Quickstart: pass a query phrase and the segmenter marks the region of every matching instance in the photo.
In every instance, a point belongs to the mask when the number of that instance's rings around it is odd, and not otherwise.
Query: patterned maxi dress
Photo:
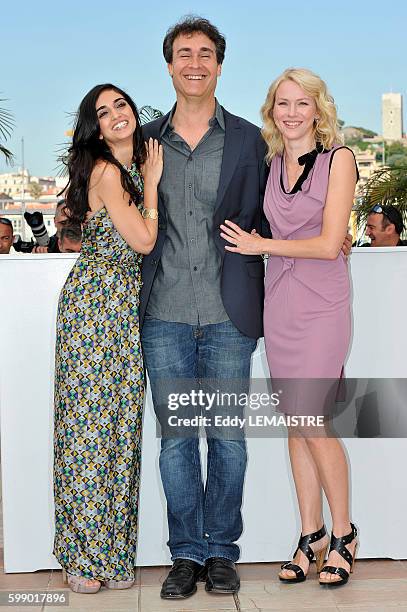
[[[55,389],[54,484],[56,529],[54,545],[54,554],[62,566],[70,573],[100,580],[129,580],[133,578],[136,555],[142,416],[144,390],[143,369],[138,322],[141,256],[132,250],[114,227],[106,209],[102,208],[85,225],[81,253],[60,294],[57,323]]]

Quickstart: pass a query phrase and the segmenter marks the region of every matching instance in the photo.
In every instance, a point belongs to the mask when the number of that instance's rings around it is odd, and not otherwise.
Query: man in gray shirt
[[[171,112],[170,116],[159,131],[165,152],[165,168],[160,184],[160,194],[168,215],[166,239],[147,307],[147,314],[157,319],[200,326],[228,321],[228,317],[222,302],[220,291],[221,256],[213,243],[213,217],[221,168],[225,133],[225,127],[222,109],[216,100],[215,115],[209,121],[209,129],[194,149],[175,131],[172,123],[176,107]]]
[[[241,504],[246,463],[246,446],[243,434],[231,435],[207,430],[208,461],[206,483],[202,479],[197,429],[170,427],[168,415],[179,417],[181,410],[168,414],[169,394],[187,388],[192,402],[183,409],[183,415],[199,414],[192,400],[192,390],[214,380],[234,391],[249,389],[251,355],[262,332],[263,282],[264,268],[261,256],[245,256],[227,252],[218,226],[230,218],[245,229],[262,232],[262,201],[266,178],[264,162],[265,146],[257,127],[227,112],[215,99],[215,88],[221,72],[226,40],[206,19],[189,18],[167,31],[163,49],[177,97],[176,104],[168,115],[143,127],[145,137],[159,138],[164,147],[164,171],[159,187],[159,233],[154,251],[144,258],[140,311],[143,350],[157,416],[162,428],[160,471],[167,502],[169,542],[173,566],[162,587],[161,598],[186,598],[195,592],[197,579],[205,575],[207,592],[234,593],[240,588],[235,566],[240,552],[236,543],[242,532]],[[232,404],[228,414],[238,414],[239,407]],[[203,408],[202,413],[209,417],[210,413]]]

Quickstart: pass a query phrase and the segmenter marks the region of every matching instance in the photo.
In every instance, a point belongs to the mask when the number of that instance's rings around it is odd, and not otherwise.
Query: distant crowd
[[[14,236],[12,222],[4,216],[0,216],[0,254],[9,254],[13,245],[15,250],[36,253],[77,253],[81,251],[82,231],[80,224],[72,223],[65,213],[65,200],[60,200],[56,207],[54,221],[57,232],[48,238],[44,227],[46,238],[39,242],[22,243],[20,236]],[[367,219],[366,234],[370,241],[362,244],[357,240],[352,246],[374,247],[393,246],[407,246],[407,241],[400,238],[404,230],[404,222],[401,214],[397,207],[376,205],[372,209]],[[37,232],[35,228],[32,228],[35,237]],[[25,243],[26,247],[22,247]]]
[[[0,216],[0,254],[9,254],[12,247],[18,252],[45,253],[77,253],[81,251],[82,235],[81,226],[76,223],[72,223],[66,214],[65,207],[65,200],[60,200],[57,204],[55,212],[54,221],[56,232],[53,236],[49,236],[44,226],[41,213],[34,213],[34,215],[28,215],[28,217],[34,218],[34,222],[26,218],[33,232],[34,237],[37,241],[23,242],[20,236],[15,236],[11,220],[4,216]]]

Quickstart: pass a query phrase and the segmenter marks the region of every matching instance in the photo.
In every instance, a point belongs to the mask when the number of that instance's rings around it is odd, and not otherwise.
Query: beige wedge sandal
[[[62,575],[64,584],[68,584],[68,585],[73,592],[84,594],[92,594],[96,593],[100,590],[101,586],[101,581],[85,578],[87,577],[73,575],[68,573],[63,568]]]

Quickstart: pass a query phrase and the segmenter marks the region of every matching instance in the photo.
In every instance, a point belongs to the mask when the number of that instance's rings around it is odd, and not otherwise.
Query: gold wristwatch
[[[144,219],[148,219],[157,220],[158,218],[158,210],[150,208],[147,208],[143,207],[141,214]]]

